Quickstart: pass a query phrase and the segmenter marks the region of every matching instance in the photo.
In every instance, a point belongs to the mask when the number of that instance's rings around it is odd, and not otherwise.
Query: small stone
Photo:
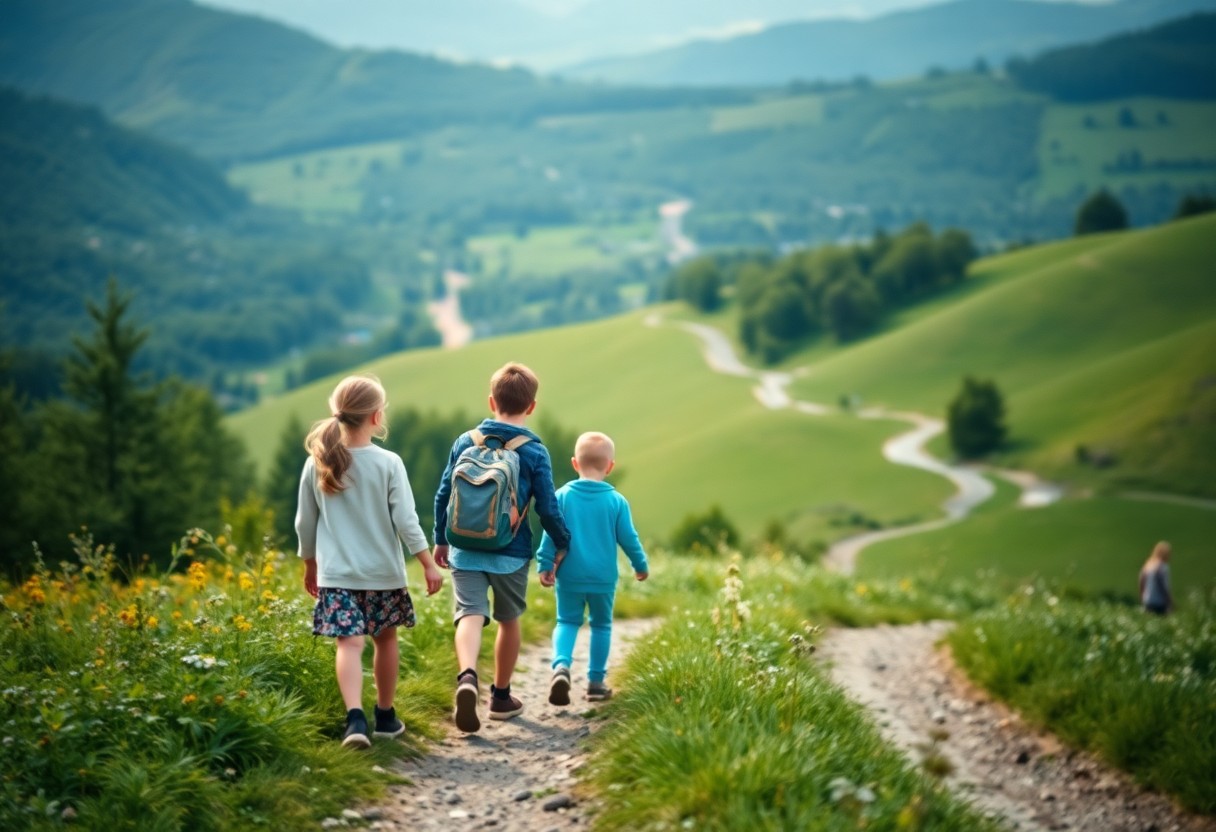
[[[933,712],[931,718],[935,723],[940,724],[944,724],[946,721],[946,714],[942,710],[938,710]]]
[[[456,819],[464,819],[469,817],[469,813],[463,810],[457,809],[449,810],[448,814],[449,818]]]
[[[323,829],[331,829],[343,826],[343,822],[337,818],[333,817],[327,817],[320,822]]]
[[[573,801],[569,795],[559,794],[546,801],[543,806],[544,811],[549,812],[556,811],[560,809],[567,808],[573,805]]]
[[[457,793],[453,792],[445,796],[444,801],[450,805],[454,805],[462,802],[461,796]]]
[[[532,792],[528,790],[520,790],[513,795],[513,800],[517,802],[521,802],[532,798]]]
[[[379,807],[372,807],[363,811],[362,816],[365,820],[372,821],[383,819],[385,814],[383,809]]]
[[[389,772],[380,765],[375,765],[371,768],[373,772],[379,774],[388,774]]]
[[[363,820],[363,816],[360,812],[350,809],[344,809],[341,814],[342,818],[349,821],[353,820],[355,821],[359,821]]]
[[[1056,795],[1050,791],[1044,790],[1039,795],[1039,799],[1045,802],[1056,801]]]

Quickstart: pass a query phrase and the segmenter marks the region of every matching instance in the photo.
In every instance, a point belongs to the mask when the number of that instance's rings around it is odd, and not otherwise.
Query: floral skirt
[[[352,590],[337,588],[319,588],[313,615],[313,634],[334,637],[365,635],[376,636],[384,629],[401,626],[411,628],[415,626],[415,613],[411,598],[407,589],[383,590]]]

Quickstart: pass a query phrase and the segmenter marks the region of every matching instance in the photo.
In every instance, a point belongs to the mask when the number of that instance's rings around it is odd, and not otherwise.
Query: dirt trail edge
[[[1128,776],[1108,767],[1086,754],[1072,751],[1048,733],[1029,726],[1014,713],[969,683],[952,661],[947,650],[936,645],[953,624],[941,621],[915,625],[833,630],[824,637],[817,653],[829,666],[832,679],[856,701],[870,709],[885,736],[918,763],[930,755],[946,759],[953,770],[945,779],[946,786],[1016,830],[1081,830],[1085,832],[1216,831],[1216,820],[1188,814],[1176,808],[1166,797],[1140,789]]]
[[[524,713],[508,721],[489,721],[484,710],[490,679],[484,678],[479,714],[483,724],[478,734],[463,735],[448,721],[446,737],[431,747],[425,756],[396,764],[392,769],[411,783],[391,787],[385,800],[376,805],[348,811],[347,819],[374,829],[395,830],[441,829],[460,830],[503,830],[527,832],[588,828],[589,811],[594,810],[594,798],[579,786],[579,776],[587,757],[585,739],[603,723],[585,715],[601,704],[584,700],[588,634],[584,629],[580,634],[574,658],[575,681],[569,706],[556,707],[547,703],[551,646],[547,643],[524,646],[512,684],[512,691],[525,705]],[[616,620],[608,682],[612,685],[612,667],[620,665],[632,642],[656,625],[658,620]]]

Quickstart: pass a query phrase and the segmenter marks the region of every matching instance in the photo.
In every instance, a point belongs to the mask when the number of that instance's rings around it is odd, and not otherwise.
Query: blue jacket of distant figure
[[[556,499],[550,455],[538,436],[526,428],[486,418],[477,428],[485,435],[499,437],[505,442],[522,434],[532,439],[517,450],[520,460],[518,491],[518,506],[521,511],[534,499],[534,508],[546,533],[564,546],[569,546],[570,535]],[[433,538],[435,545],[448,544],[446,533],[449,500],[452,488],[452,471],[461,453],[475,444],[467,431],[457,438],[453,445],[435,497],[435,524]],[[525,520],[509,544],[498,551],[469,553],[479,555],[502,555],[526,561],[532,558],[533,538],[530,524]],[[458,557],[460,551],[453,547],[453,554]]]
[[[556,573],[557,589],[578,592],[611,592],[615,590],[618,578],[617,546],[623,549],[635,572],[649,572],[647,557],[634,526],[628,501],[607,482],[579,478],[557,490],[557,500],[570,532],[568,551]],[[551,571],[558,544],[546,531],[538,550],[538,568],[540,572]]]

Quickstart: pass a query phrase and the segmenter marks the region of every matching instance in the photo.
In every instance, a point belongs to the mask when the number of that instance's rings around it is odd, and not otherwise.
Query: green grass
[[[1124,187],[1146,188],[1168,183],[1182,188],[1193,187],[1197,179],[1206,180],[1209,186],[1216,184],[1216,168],[1198,172],[1191,170],[1143,170],[1139,172],[1104,171],[1105,166],[1113,165],[1121,154],[1139,151],[1146,166],[1159,161],[1181,163],[1198,160],[1210,165],[1216,161],[1211,137],[1216,130],[1216,104],[1209,102],[1188,102],[1154,98],[1134,98],[1115,102],[1078,105],[1052,104],[1046,110],[1041,127],[1038,151],[1041,174],[1035,189],[1037,199],[1074,198],[1078,192],[1088,192],[1103,186],[1115,191]],[[1133,112],[1138,124],[1134,127],[1120,127],[1119,114],[1124,107]],[[1086,116],[1092,118],[1095,126],[1085,127]],[[1165,124],[1158,122],[1158,114],[1165,114]]]
[[[1216,587],[1216,549],[1212,543],[1216,532],[1216,511],[1179,505],[1111,497],[1096,497],[1087,499],[1067,499],[1046,507],[1025,510],[1012,504],[979,512],[963,523],[914,536],[879,542],[865,549],[859,560],[858,577],[896,576],[930,570],[947,577],[977,580],[1001,580],[1003,584],[1034,578],[1049,578],[1083,591],[1135,598],[1138,570],[1157,540],[1170,540],[1176,553],[1171,576],[1180,598],[1189,590]]]
[[[619,679],[624,690],[610,708],[615,719],[594,737],[590,769],[603,806],[596,823],[601,829],[816,830],[866,828],[996,829],[994,825],[943,790],[884,742],[866,713],[825,680],[822,671],[807,660],[812,630],[799,610],[767,580],[762,567],[754,567],[743,577],[727,576],[721,606],[708,615],[704,610],[677,613],[633,650]]]
[[[1216,595],[1195,596],[1180,614],[1163,619],[1146,615],[1133,608],[1061,600],[1050,593],[1034,592],[977,616],[948,637],[956,658],[971,677],[1033,721],[1044,724],[1071,744],[1094,751],[1111,763],[1132,773],[1141,783],[1174,796],[1188,809],[1216,815],[1216,653]]]
[[[360,211],[364,198],[364,179],[376,170],[399,168],[403,152],[409,144],[403,141],[391,141],[304,153],[281,157],[268,161],[236,165],[229,171],[228,178],[232,185],[246,190],[255,203],[291,207],[301,211],[307,217],[314,219],[331,218],[335,215],[353,215]]]
[[[979,261],[962,293],[907,313],[880,334],[825,356],[813,347],[813,371],[794,385],[799,397],[832,403],[844,392],[857,392],[866,404],[881,404],[942,415],[965,373],[993,378],[1006,398],[1013,443],[1006,461],[1064,476],[1079,475],[1069,467],[1077,443],[1119,449],[1124,460],[1107,477],[1191,493],[1211,493],[1210,437],[1202,425],[1210,418],[1210,381],[1216,374],[1213,322],[1216,318],[1216,288],[1210,278],[1211,240],[1216,231],[1216,217],[1207,216],[1150,229],[1064,241]]]
[[[632,503],[636,525],[644,537],[665,537],[683,517],[717,503],[745,534],[754,534],[770,519],[828,527],[820,513],[844,506],[885,523],[936,515],[951,489],[944,480],[922,472],[889,466],[877,451],[884,439],[900,428],[890,423],[862,421],[845,415],[813,418],[791,411],[767,411],[754,400],[749,380],[718,376],[707,369],[695,338],[670,324],[655,328],[642,323],[649,311],[589,324],[476,342],[457,352],[426,350],[401,353],[366,366],[385,382],[391,404],[399,401],[423,410],[463,411],[475,420],[485,413],[489,374],[508,359],[532,365],[540,377],[539,407],[568,431],[603,430],[615,438],[621,475],[613,479]],[[265,471],[283,427],[294,412],[306,423],[325,416],[325,402],[336,379],[325,379],[233,416],[228,423],[245,441],[259,466]],[[571,449],[553,448],[551,454],[568,454]]]
[[[468,242],[468,249],[482,260],[481,273],[492,278],[502,273],[510,275],[553,276],[577,270],[618,270],[627,259],[660,253],[657,213],[654,222],[602,227],[580,225],[533,229],[524,237],[505,233],[471,238]]]
[[[710,132],[719,133],[743,130],[782,128],[794,125],[817,125],[823,120],[825,97],[818,95],[809,95],[783,98],[734,107],[720,107],[711,111]]]

